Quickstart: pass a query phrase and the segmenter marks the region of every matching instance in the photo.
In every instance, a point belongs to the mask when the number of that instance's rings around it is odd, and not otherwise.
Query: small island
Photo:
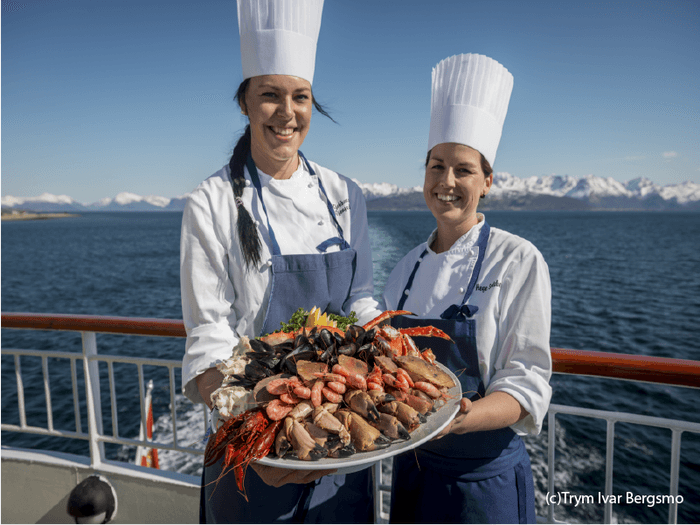
[[[3,209],[1,215],[1,221],[37,220],[61,218],[74,217],[80,216],[77,214],[62,212],[34,212],[22,210],[9,210]]]

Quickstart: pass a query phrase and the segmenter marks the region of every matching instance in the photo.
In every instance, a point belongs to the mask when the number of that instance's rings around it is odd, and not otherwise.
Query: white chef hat
[[[316,48],[320,27],[324,0],[238,0],[238,17],[243,76],[244,80],[255,76],[278,74],[296,76],[312,82],[314,73]]]
[[[513,76],[508,70],[496,61],[486,56],[475,54],[462,54],[443,59],[432,71],[431,119],[428,150],[441,143],[457,143],[466,145],[482,153],[493,167],[513,86]]]

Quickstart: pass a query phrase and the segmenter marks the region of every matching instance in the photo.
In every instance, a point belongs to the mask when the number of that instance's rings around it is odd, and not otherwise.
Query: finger
[[[466,413],[470,411],[472,407],[472,401],[467,398],[462,398],[460,401],[460,412],[462,413]]]

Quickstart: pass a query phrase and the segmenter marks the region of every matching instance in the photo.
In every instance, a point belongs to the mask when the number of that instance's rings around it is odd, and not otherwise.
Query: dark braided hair
[[[245,263],[247,268],[259,266],[261,259],[261,241],[253,219],[250,213],[243,204],[241,199],[245,186],[245,166],[251,150],[251,134],[250,125],[247,125],[243,134],[238,141],[229,162],[229,166],[234,196],[238,213],[237,226],[237,232]],[[241,107],[245,107],[245,94],[251,78],[247,78],[239,86],[235,96],[236,100]],[[312,101],[315,108],[319,113],[336,122],[322,105],[317,102],[312,96]]]

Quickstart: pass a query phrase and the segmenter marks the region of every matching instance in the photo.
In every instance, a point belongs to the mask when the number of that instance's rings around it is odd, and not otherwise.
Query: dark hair
[[[480,151],[480,160],[481,168],[484,174],[485,178],[487,178],[493,173],[493,169],[488,161]],[[432,149],[428,151],[425,163],[426,169],[429,162],[432,150]],[[486,195],[481,195],[482,200]]]
[[[250,213],[242,203],[241,198],[245,184],[245,167],[251,148],[251,132],[249,123],[234,148],[229,164],[233,192],[238,212],[237,227],[237,232],[245,263],[247,268],[259,265],[261,258],[261,242],[257,229]],[[239,85],[234,99],[241,107],[245,107],[245,95],[251,78],[247,78]],[[312,102],[318,112],[335,122],[324,107],[315,100],[312,93]]]

